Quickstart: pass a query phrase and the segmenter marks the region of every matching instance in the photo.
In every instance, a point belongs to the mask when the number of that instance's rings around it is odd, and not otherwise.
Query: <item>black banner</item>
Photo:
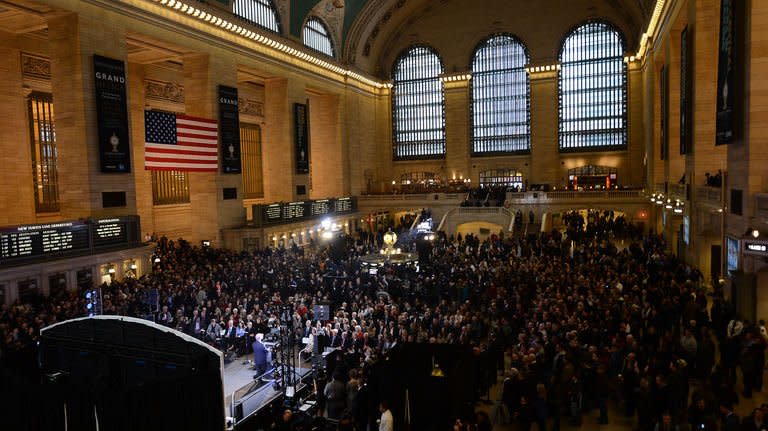
[[[734,57],[733,53],[734,23],[734,9],[733,0],[721,0],[720,32],[718,70],[716,130],[716,145],[730,144],[734,138],[734,95],[736,88],[734,80]]]
[[[98,124],[98,136],[101,173],[127,173],[131,171],[130,156],[125,64],[121,61],[94,55],[94,62],[97,118]]]
[[[664,66],[661,70],[660,75],[660,144],[660,156],[661,160],[666,160],[669,156],[669,138],[668,134],[669,124],[669,79],[668,66]]]
[[[680,118],[680,154],[686,154],[692,151],[692,139],[693,101],[692,97],[693,83],[693,39],[691,31],[687,26],[681,34],[681,54]]]
[[[222,158],[221,164],[223,173],[241,173],[241,159],[240,136],[238,101],[238,90],[235,88],[219,85],[219,122],[220,142]]]
[[[309,174],[309,156],[308,115],[308,107],[304,104],[294,103],[294,124],[295,152],[296,174]]]

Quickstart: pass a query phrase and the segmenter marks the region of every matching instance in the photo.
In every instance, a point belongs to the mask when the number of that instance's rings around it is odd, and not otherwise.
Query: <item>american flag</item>
[[[145,111],[145,170],[167,170],[209,172],[216,172],[218,167],[217,163],[218,149],[218,129],[216,120],[211,120],[155,111]]]

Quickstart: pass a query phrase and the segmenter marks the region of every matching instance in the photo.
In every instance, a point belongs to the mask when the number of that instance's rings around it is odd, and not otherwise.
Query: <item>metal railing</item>
[[[507,193],[507,201],[519,203],[529,201],[572,200],[621,200],[643,198],[642,190],[620,190],[598,191],[577,191],[566,190],[562,191],[538,192],[512,193]]]

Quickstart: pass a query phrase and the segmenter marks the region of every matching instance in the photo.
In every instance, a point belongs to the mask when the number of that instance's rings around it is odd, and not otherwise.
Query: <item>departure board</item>
[[[305,202],[291,202],[283,206],[283,221],[288,221],[296,219],[301,219],[305,217]]]
[[[328,214],[331,210],[331,201],[327,199],[322,200],[318,200],[311,202],[310,216],[319,216]]]
[[[60,222],[47,224],[25,225],[0,229],[0,260],[32,257],[45,255],[89,250],[88,225],[84,222]]]
[[[253,206],[254,221],[257,225],[268,224],[272,224],[291,223],[326,216],[333,216],[356,211],[356,198],[346,197],[345,198],[316,200],[308,201],[270,204],[268,205],[257,205]]]
[[[280,222],[282,219],[282,208],[280,204],[274,204],[270,205],[263,206],[264,212],[264,216],[265,222],[269,223],[276,222]]]
[[[140,231],[139,216],[131,216],[58,222],[54,223],[0,227],[0,265],[14,265],[30,263],[69,256],[93,253],[109,249],[134,247],[140,244]]]
[[[352,211],[353,207],[353,202],[351,198],[340,198],[335,201],[335,205],[334,212],[339,213],[344,213]]]

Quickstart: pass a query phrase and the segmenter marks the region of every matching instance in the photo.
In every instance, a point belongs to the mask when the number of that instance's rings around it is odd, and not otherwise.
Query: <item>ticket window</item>
[[[116,275],[116,270],[113,264],[108,264],[103,266],[102,264],[100,274],[101,272],[101,278],[100,283],[105,283],[109,285],[114,280]]]
[[[39,288],[38,283],[36,279],[26,279],[18,282],[18,296],[22,303],[31,301],[39,295]]]
[[[67,280],[66,273],[61,273],[51,274],[48,279],[49,283],[49,296],[55,298],[61,296],[66,295],[67,289]]]
[[[138,273],[139,269],[137,261],[129,260],[123,262],[123,273],[125,278],[129,278],[134,279],[138,277]]]

